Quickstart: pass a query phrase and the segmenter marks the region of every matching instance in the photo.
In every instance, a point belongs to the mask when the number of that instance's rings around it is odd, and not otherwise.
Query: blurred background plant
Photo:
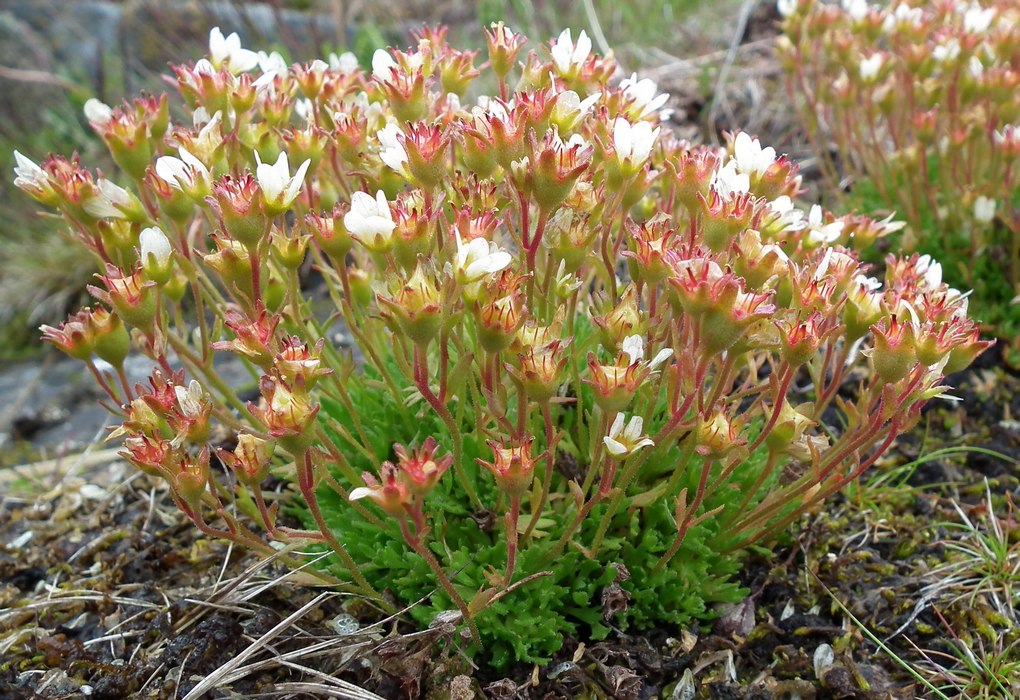
[[[787,74],[787,85],[833,195],[848,191],[844,205],[868,211],[895,210],[909,225],[893,244],[950,262],[942,270],[951,286],[975,290],[971,301],[977,317],[1010,343],[1014,363],[1020,359],[1020,105],[1015,97],[1020,75],[1020,8],[1014,0],[926,3],[902,0],[883,6],[855,0],[830,5],[808,0],[786,0],[778,3],[785,18],[778,52]]]

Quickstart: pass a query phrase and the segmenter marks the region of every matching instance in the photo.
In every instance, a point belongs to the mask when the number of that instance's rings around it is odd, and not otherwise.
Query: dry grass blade
[[[340,594],[329,592],[325,592],[320,594],[283,620],[258,639],[242,652],[222,665],[215,671],[207,676],[185,696],[183,700],[197,700],[206,692],[227,682],[228,676],[246,661],[265,648],[276,638],[286,631],[297,621],[328,598],[333,597]]]

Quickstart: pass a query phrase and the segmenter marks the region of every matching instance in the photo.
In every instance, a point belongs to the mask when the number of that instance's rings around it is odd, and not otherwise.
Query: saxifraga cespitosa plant
[[[497,663],[545,658],[573,631],[604,637],[609,619],[643,625],[686,622],[741,594],[732,581],[743,547],[769,543],[799,517],[861,474],[919,417],[922,403],[944,392],[943,375],[963,368],[987,346],[966,313],[966,297],[941,282],[930,259],[889,257],[880,283],[844,245],[851,238],[874,240],[895,224],[796,208],[796,166],[743,133],[725,149],[691,146],[661,125],[664,97],[649,80],[617,79],[614,60],[594,55],[583,32],[522,55],[523,38],[498,23],[488,33],[487,77],[498,96],[467,99],[478,56],[448,47],[442,30],[423,29],[413,51],[378,51],[369,74],[345,57],[290,66],[278,55],[254,54],[214,29],[208,59],[173,68],[195,123],[168,125],[167,97],[145,98],[113,108],[91,101],[86,113],[124,171],[123,186],[58,156],[37,165],[19,154],[18,186],[63,214],[72,232],[105,268],[91,292],[99,303],[44,331],[46,339],[87,364],[122,423],[125,459],[165,483],[178,506],[204,532],[270,555],[284,543],[320,546],[331,557],[318,575],[389,609],[427,597],[411,613],[424,623],[445,609]],[[212,360],[221,352],[236,355],[259,379],[260,400],[246,404],[218,374]],[[309,266],[325,281],[331,311],[315,316],[299,280]],[[129,385],[122,365],[132,345],[156,363],[148,385]],[[294,485],[288,521],[267,481],[271,474]],[[361,357],[329,343],[327,330],[342,320]]]
[[[948,282],[976,288],[974,312],[999,331],[1001,337],[1014,338],[1020,330],[1020,100],[1020,5],[1011,0],[917,2],[900,0],[884,5],[869,5],[866,0],[845,0],[840,4],[795,0],[779,0],[784,34],[778,45],[791,95],[833,192],[845,173],[855,178],[853,200],[898,209],[909,224],[902,246],[958,262],[946,269]],[[829,148],[834,146],[840,157],[838,167]]]

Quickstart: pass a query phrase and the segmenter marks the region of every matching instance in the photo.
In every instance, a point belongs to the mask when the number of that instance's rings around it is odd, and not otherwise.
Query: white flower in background
[[[583,284],[583,281],[577,277],[574,273],[567,273],[565,267],[566,260],[561,260],[556,273],[554,285],[554,290],[558,297],[564,299],[568,297]]]
[[[352,236],[356,238],[373,251],[381,252],[388,249],[395,226],[391,211],[384,192],[380,190],[374,197],[364,192],[355,192],[351,200],[350,210],[344,217],[344,225]]]
[[[302,98],[294,101],[294,112],[298,117],[306,122],[310,123],[314,121],[314,106],[311,100],[307,98]]]
[[[963,25],[966,32],[977,34],[983,33],[988,30],[996,16],[996,7],[984,8],[977,3],[971,3],[969,7],[964,14],[963,19]]]
[[[653,441],[646,436],[642,435],[643,429],[643,417],[634,415],[624,428],[625,416],[622,412],[617,414],[608,434],[603,439],[607,452],[614,458],[621,459],[634,453],[641,448],[654,445]]]
[[[195,191],[201,185],[209,186],[211,181],[210,172],[201,161],[182,146],[179,150],[180,158],[169,156],[162,156],[157,159],[155,165],[155,172],[158,177],[176,189],[188,192]]]
[[[919,257],[915,265],[914,271],[923,278],[926,285],[932,289],[937,289],[942,284],[942,268],[941,264],[933,260],[930,255],[925,254]]]
[[[203,408],[207,397],[201,386],[197,380],[192,380],[186,388],[182,386],[178,385],[173,388],[182,414],[189,418],[196,418],[201,416],[203,412]]]
[[[143,262],[147,261],[150,255],[154,258],[157,266],[162,267],[166,266],[173,251],[171,244],[162,230],[158,227],[149,227],[142,230],[139,236],[140,253],[140,257]]]
[[[638,80],[636,72],[629,77],[621,81],[620,86],[624,94],[633,104],[637,111],[629,114],[636,119],[645,119],[659,111],[669,99],[668,93],[657,94],[658,90],[656,83],[648,78]],[[665,109],[660,115],[660,119],[667,120],[671,111]]]
[[[974,218],[977,222],[985,224],[989,223],[994,219],[996,207],[996,200],[985,196],[978,196],[975,200],[973,207],[973,214]]]
[[[275,51],[268,53],[264,51],[257,52],[258,67],[263,73],[262,77],[271,76],[270,80],[278,76],[282,77],[287,75],[289,71],[289,67],[285,59],[279,52]]]
[[[841,0],[841,5],[843,9],[854,22],[862,20],[868,15],[870,8],[866,0]]]
[[[894,11],[885,15],[883,22],[882,29],[888,33],[900,25],[910,25],[915,27],[920,25],[923,21],[924,17],[924,13],[922,7],[912,7],[902,3],[897,5]]]
[[[931,53],[932,57],[936,62],[943,63],[954,61],[960,54],[961,50],[959,42],[954,36],[944,42],[937,45],[933,48]]]
[[[617,160],[622,164],[626,161],[630,162],[631,166],[635,171],[642,166],[649,156],[660,131],[659,126],[653,129],[651,123],[646,121],[641,121],[632,125],[626,118],[619,117],[614,121],[613,140]]]
[[[810,230],[808,235],[808,239],[811,243],[818,244],[830,244],[839,239],[844,227],[844,221],[834,221],[830,223],[824,223],[824,218],[822,209],[820,205],[814,204],[809,211],[807,222],[807,226]]]
[[[799,0],[777,0],[776,7],[781,17],[788,17],[794,14],[797,10],[799,6]]]
[[[746,132],[739,132],[734,141],[734,154],[733,161],[737,170],[750,176],[759,176],[765,173],[776,161],[776,153],[773,147],[762,148],[758,139],[752,139]]]
[[[785,195],[781,195],[769,203],[769,207],[771,211],[776,217],[772,225],[779,227],[783,230],[788,231],[797,231],[802,229],[806,226],[805,215],[803,211],[796,207],[791,197]]]
[[[37,189],[49,187],[49,181],[47,173],[36,163],[16,150],[14,152],[16,163],[14,170],[16,177],[13,184],[20,189]]]
[[[465,285],[471,285],[480,281],[486,276],[501,271],[509,266],[512,261],[512,256],[507,252],[502,250],[493,242],[481,237],[475,238],[464,244],[457,232],[456,237],[457,249],[454,264],[454,276],[458,283]]]
[[[330,68],[337,70],[343,73],[351,73],[359,68],[359,63],[355,54],[349,51],[340,54],[330,53],[327,58]]]
[[[595,93],[582,101],[576,92],[567,90],[558,94],[553,109],[553,123],[574,125],[586,116],[593,106],[601,97],[601,93]]]
[[[109,123],[112,118],[112,108],[99,100],[95,98],[91,98],[83,105],[83,111],[88,121],[95,127],[101,127]]]
[[[633,365],[643,361],[645,354],[645,346],[643,336],[635,334],[626,337],[621,344],[621,352],[628,357],[629,365]],[[674,351],[670,348],[664,348],[658,352],[652,360],[646,364],[649,369],[653,370],[672,356]]]
[[[711,186],[723,199],[728,200],[734,196],[749,192],[750,186],[750,179],[747,173],[738,173],[736,162],[732,159],[717,169],[712,179]]]
[[[286,152],[281,152],[275,164],[268,164],[262,163],[258,152],[254,151],[257,163],[256,176],[263,194],[264,201],[272,210],[281,211],[289,207],[299,193],[311,161],[307,159],[299,166],[295,174],[291,176]]]
[[[129,219],[136,218],[140,211],[140,206],[136,197],[127,190],[104,178],[100,178],[97,182],[99,189],[99,194],[84,203],[83,208],[90,215],[97,218],[108,218]]]
[[[380,158],[387,166],[406,177],[408,173],[406,165],[408,161],[408,156],[402,141],[403,133],[397,124],[390,123],[376,134],[382,148],[379,153]]]
[[[259,57],[256,52],[242,48],[239,36],[235,31],[225,38],[219,27],[214,27],[209,33],[209,46],[210,62],[214,68],[226,67],[231,73],[236,74],[249,71],[259,65]]]
[[[394,71],[398,69],[398,64],[387,50],[383,49],[377,49],[374,53],[372,59],[372,66],[373,76],[377,81],[384,82],[390,80]]]
[[[884,63],[884,56],[880,53],[875,53],[870,56],[861,60],[859,64],[859,72],[861,79],[867,82],[871,82],[876,78]]]
[[[592,48],[592,41],[583,30],[579,34],[576,45],[572,40],[570,28],[563,30],[551,48],[551,55],[554,66],[561,75],[567,75],[571,73],[575,66],[580,66],[588,57]]]
[[[972,77],[979,78],[984,72],[984,66],[980,58],[973,54],[968,61],[968,70]]]

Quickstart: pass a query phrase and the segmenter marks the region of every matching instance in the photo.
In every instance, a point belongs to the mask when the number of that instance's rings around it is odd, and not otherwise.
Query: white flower
[[[95,98],[91,98],[84,103],[83,111],[88,121],[95,127],[101,127],[106,125],[112,118],[112,108],[99,100]]]
[[[823,211],[820,205],[815,204],[811,208],[808,215],[807,226],[810,230],[808,239],[811,243],[818,244],[830,244],[838,240],[844,227],[844,222],[840,221],[835,221],[828,224],[824,223]]]
[[[563,30],[551,48],[551,56],[555,67],[561,75],[569,75],[575,66],[580,66],[586,60],[592,49],[592,43],[585,31],[581,30],[575,46],[571,38],[571,30],[569,28]]]
[[[49,184],[48,175],[41,167],[15,149],[14,154],[16,162],[14,169],[15,176],[14,185],[21,189],[33,189],[48,188]]]
[[[165,266],[169,259],[172,253],[172,248],[170,243],[163,231],[158,227],[149,227],[142,230],[139,236],[140,252],[140,257],[142,261],[146,261],[151,254],[155,259],[157,266]]]
[[[862,20],[866,17],[870,9],[866,0],[842,0],[841,4],[843,9],[849,16],[855,22]]]
[[[272,208],[281,211],[289,206],[298,195],[304,180],[305,174],[310,165],[310,160],[306,159],[298,168],[294,176],[290,175],[289,165],[286,152],[281,152],[276,163],[271,165],[262,163],[258,152],[254,151],[257,163],[256,176],[263,194],[264,202]]]
[[[799,0],[777,0],[776,7],[781,17],[788,17],[794,14],[797,10],[799,6]]]
[[[628,160],[634,170],[640,168],[649,157],[651,150],[660,131],[659,127],[652,129],[652,124],[646,121],[641,121],[633,125],[623,117],[614,120],[613,141],[617,159],[621,164]]]
[[[182,414],[189,418],[196,418],[201,416],[206,397],[205,393],[197,380],[192,380],[189,384],[187,388],[178,385],[173,388]]]
[[[739,132],[736,137],[734,143],[734,159],[737,171],[751,175],[762,175],[776,160],[776,153],[773,147],[762,148],[758,139],[753,139],[744,132]]]
[[[380,159],[388,166],[397,172],[406,176],[408,156],[402,141],[403,134],[400,128],[395,124],[390,123],[376,134],[382,148],[379,153]]]
[[[359,65],[358,59],[354,53],[348,51],[340,54],[330,53],[327,58],[330,68],[337,70],[343,73],[351,73],[358,69]]]
[[[869,82],[876,78],[884,63],[884,56],[880,53],[875,53],[870,56],[861,60],[859,64],[859,73],[862,80]]]
[[[980,196],[975,199],[973,207],[973,214],[974,218],[977,222],[985,224],[989,223],[994,219],[996,207],[996,200],[985,196]]]
[[[919,257],[915,265],[914,271],[921,276],[928,287],[935,289],[942,285],[942,267],[940,263],[934,261],[931,256],[926,254]]]
[[[637,111],[629,114],[636,119],[644,119],[659,111],[669,99],[668,93],[656,94],[658,90],[656,83],[649,78],[638,80],[636,72],[631,77],[621,81],[620,86],[624,94],[633,104]],[[668,119],[668,114],[664,115],[660,114],[660,119]]]
[[[923,21],[924,15],[923,9],[919,7],[914,7],[904,4],[899,4],[891,14],[886,14],[884,18],[882,27],[885,32],[890,32],[899,25],[910,25],[915,27],[920,25]]]
[[[128,219],[133,217],[137,212],[137,200],[129,191],[104,178],[100,178],[97,182],[99,189],[99,193],[84,203],[83,208],[90,215],[97,218],[109,218]]]
[[[173,187],[186,192],[195,191],[199,185],[209,185],[211,178],[209,171],[201,161],[182,146],[179,150],[180,158],[169,156],[162,156],[157,159],[155,165],[155,172],[158,177]]]
[[[382,252],[388,248],[395,224],[390,208],[383,191],[379,190],[375,197],[363,192],[355,192],[352,197],[350,210],[344,217],[344,225],[352,236],[356,238],[372,250]]]
[[[996,15],[996,7],[982,8],[978,3],[972,3],[964,14],[963,21],[963,25],[966,32],[977,34],[984,33],[990,26]]]
[[[398,64],[386,49],[378,49],[373,53],[372,64],[373,76],[377,81],[384,82],[390,80],[394,71],[398,68]]]
[[[507,252],[502,250],[494,243],[480,237],[472,239],[465,246],[457,232],[456,237],[457,250],[454,265],[455,278],[460,284],[469,285],[478,282],[488,275],[501,271],[510,265],[513,257]]]
[[[645,351],[644,340],[641,335],[637,334],[625,337],[621,345],[621,352],[628,357],[630,366],[641,362],[644,360]],[[653,370],[673,355],[673,350],[670,348],[664,348],[658,352],[652,360],[647,363],[647,367]]]
[[[968,61],[968,71],[972,77],[979,78],[984,72],[984,65],[978,56],[972,55]]]
[[[257,54],[258,66],[264,77],[268,75],[273,77],[269,80],[278,76],[282,77],[288,74],[289,70],[289,66],[283,56],[278,52],[274,51],[269,53],[260,50]]]
[[[959,42],[956,38],[950,38],[944,43],[937,44],[932,50],[931,55],[936,62],[943,63],[954,61],[959,55],[961,50]]]
[[[749,175],[745,173],[738,173],[735,160],[730,160],[723,166],[717,169],[712,179],[711,186],[723,199],[728,200],[737,195],[747,193],[750,188],[750,182]]]
[[[601,97],[601,93],[595,93],[582,101],[576,92],[567,90],[558,94],[553,109],[553,121],[565,128],[568,124],[572,126],[585,117],[592,107]]]
[[[777,216],[771,224],[785,231],[798,231],[806,227],[805,215],[800,209],[796,208],[792,199],[786,195],[781,195],[768,204],[772,213]]]
[[[236,74],[248,71],[259,65],[259,57],[256,52],[242,48],[239,36],[236,32],[224,37],[219,27],[214,27],[209,33],[209,50],[211,65],[216,68],[225,67],[232,73]]]
[[[607,452],[613,457],[619,459],[631,455],[641,448],[654,445],[652,439],[642,435],[643,427],[643,417],[634,415],[624,428],[625,417],[622,412],[617,414],[608,434],[603,439]]]

